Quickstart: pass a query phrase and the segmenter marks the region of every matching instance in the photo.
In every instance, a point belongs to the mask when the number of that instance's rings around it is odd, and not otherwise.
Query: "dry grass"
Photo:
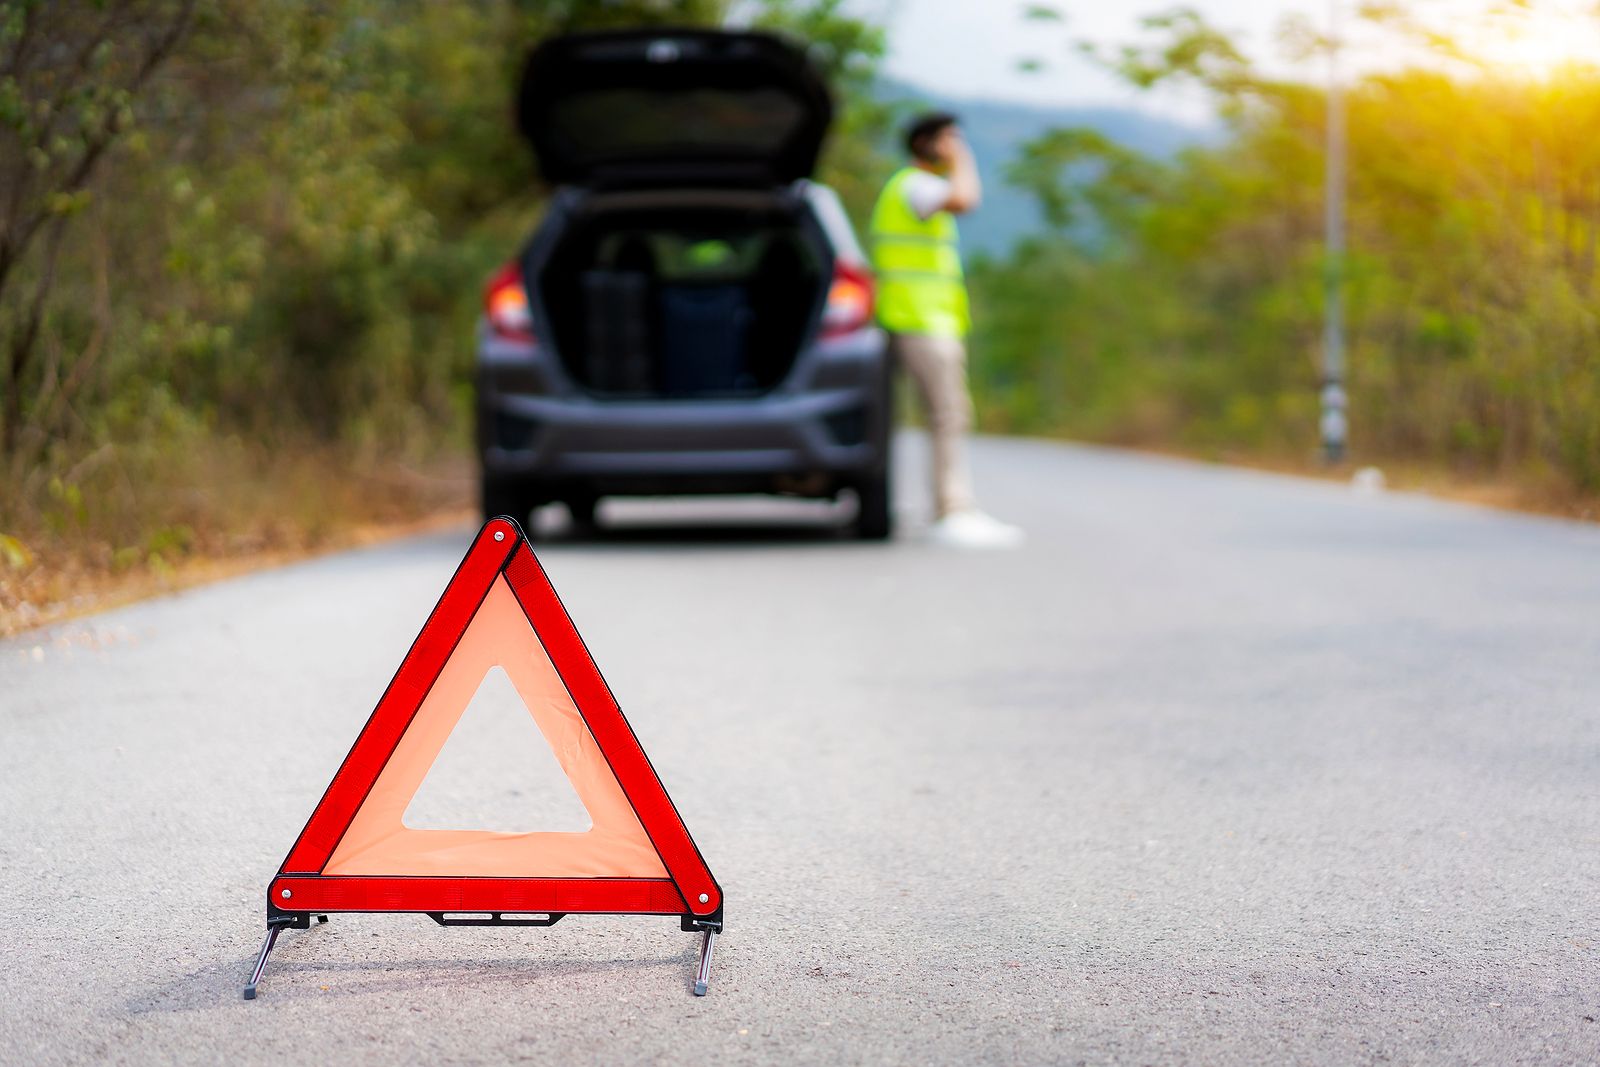
[[[415,467],[395,462],[354,465],[327,454],[303,453],[291,456],[211,457],[190,467],[182,486],[151,487],[141,498],[150,502],[143,514],[127,501],[108,502],[120,529],[138,532],[121,536],[87,520],[65,528],[45,514],[26,515],[13,527],[11,551],[0,553],[0,637],[132,601],[341,548],[365,544],[467,519],[471,515],[472,475],[468,461],[458,458]]]

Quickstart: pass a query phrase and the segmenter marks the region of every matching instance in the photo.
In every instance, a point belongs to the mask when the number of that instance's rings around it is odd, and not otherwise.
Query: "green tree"
[[[1076,131],[1059,131],[1025,146],[1009,177],[1038,198],[1054,232],[974,271],[980,408],[995,427],[1256,455],[1311,455],[1316,437],[1316,362],[1324,265],[1321,208],[1325,99],[1316,88],[1258,77],[1229,42],[1189,12],[1148,20],[1149,40],[1097,54],[1139,86],[1183,80],[1212,92],[1227,123],[1227,138],[1159,166],[1135,160],[1134,181],[1111,180],[1102,142]],[[1350,87],[1350,384],[1355,447],[1364,461],[1413,461],[1505,475],[1557,491],[1600,492],[1600,151],[1584,133],[1600,118],[1600,68],[1579,66],[1538,81],[1500,75],[1407,11],[1375,11],[1360,32],[1428,41],[1452,58],[1446,67],[1370,75]],[[1293,34],[1304,57],[1327,44],[1303,25]]]
[[[644,25],[716,25],[729,15],[722,0],[319,0],[0,0],[0,393],[6,450],[0,457],[0,529],[106,560],[138,559],[232,541],[232,531],[330,523],[341,504],[327,470],[380,472],[464,448],[470,407],[470,339],[483,279],[515,249],[542,209],[544,190],[512,120],[515,86],[528,49],[552,33]],[[804,39],[840,91],[840,114],[822,171],[859,208],[870,190],[882,117],[869,88],[884,45],[881,33],[831,0],[744,4],[742,18]],[[286,520],[282,492],[319,503]]]
[[[74,376],[71,368],[55,368],[40,381],[33,372],[40,332],[57,275],[58,256],[71,219],[82,212],[92,198],[91,184],[113,146],[134,125],[136,110],[157,72],[178,46],[193,17],[195,0],[117,0],[96,4],[34,0],[0,1],[0,351],[3,355],[4,402],[0,407],[0,457],[15,453],[30,394]]]
[[[1152,161],[1090,128],[1057,128],[1022,145],[1016,158],[1006,166],[1006,180],[1034,195],[1047,223],[1059,236],[1067,236],[1090,220],[1106,224],[1124,223],[1155,192],[1159,169]]]

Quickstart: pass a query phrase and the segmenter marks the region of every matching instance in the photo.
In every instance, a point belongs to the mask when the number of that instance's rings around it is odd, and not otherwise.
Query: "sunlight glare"
[[[1515,77],[1544,81],[1571,66],[1593,66],[1600,54],[1600,12],[1593,3],[1564,3],[1559,0],[1528,0],[1524,3],[1503,2],[1492,5],[1492,11],[1453,28],[1465,52],[1490,68]]]

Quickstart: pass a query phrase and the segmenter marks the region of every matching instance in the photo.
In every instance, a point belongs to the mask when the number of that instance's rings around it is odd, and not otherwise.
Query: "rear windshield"
[[[555,37],[540,44],[529,56],[519,93],[518,122],[536,151],[545,179],[559,184],[597,180],[614,187],[653,183],[784,184],[810,175],[832,116],[832,102],[820,75],[800,46],[786,39],[757,32],[648,29]]]
[[[551,103],[549,117],[552,132],[573,162],[585,167],[644,156],[694,158],[764,158],[778,153],[806,120],[806,111],[791,93],[773,86],[733,92],[706,88],[667,91],[657,88],[593,89]]]

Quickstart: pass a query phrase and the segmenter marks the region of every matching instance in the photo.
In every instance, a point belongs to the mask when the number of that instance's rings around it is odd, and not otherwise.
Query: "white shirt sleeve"
[[[908,204],[919,219],[925,221],[943,209],[950,196],[950,181],[929,171],[918,170],[906,179],[903,187]]]

